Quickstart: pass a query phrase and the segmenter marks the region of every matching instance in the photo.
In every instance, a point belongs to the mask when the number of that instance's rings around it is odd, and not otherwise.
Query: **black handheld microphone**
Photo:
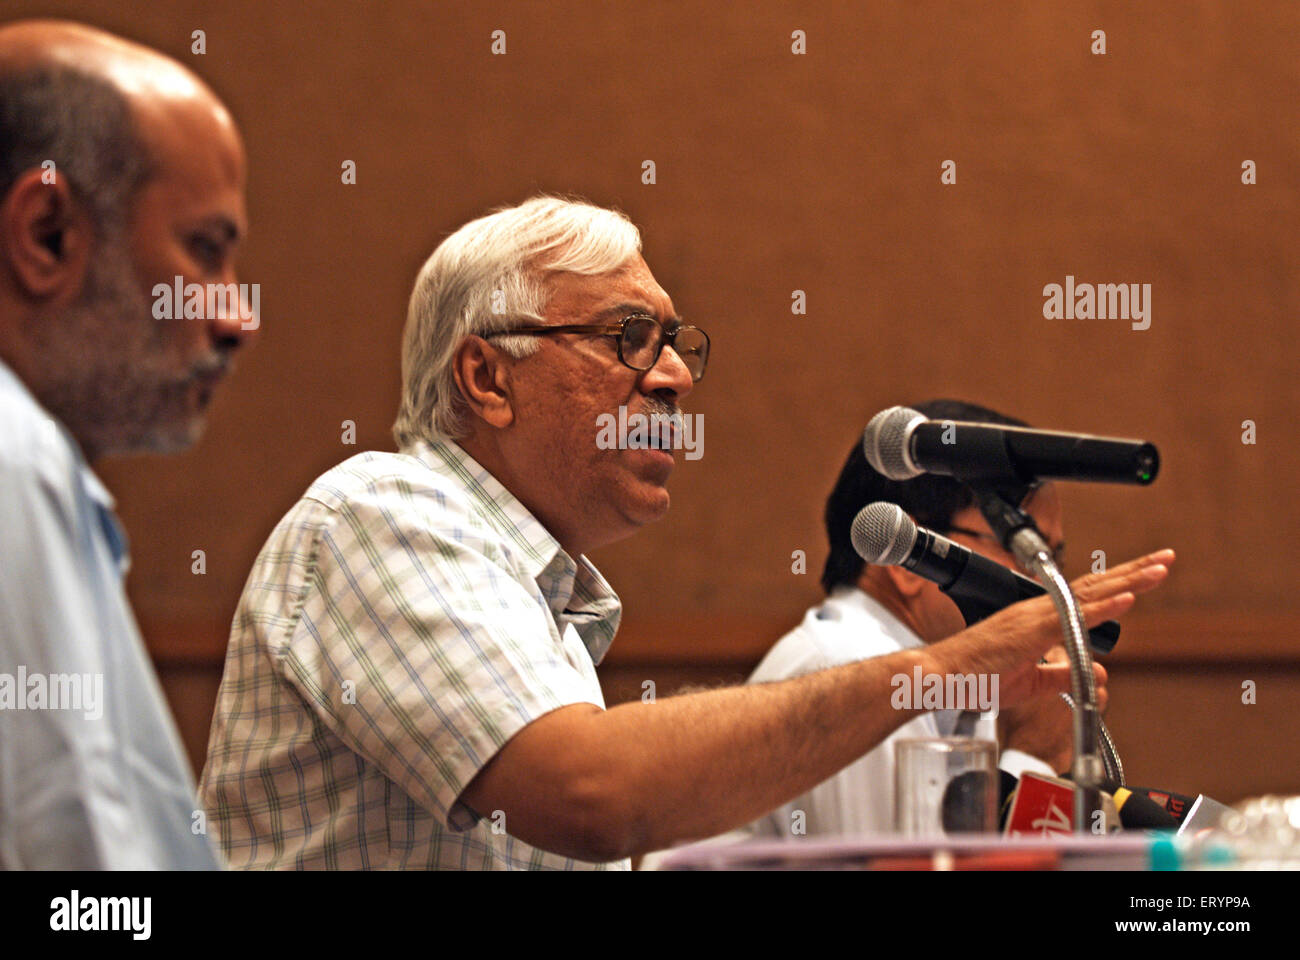
[[[1224,814],[1229,813],[1229,808],[1204,794],[1189,796],[1158,788],[1140,787],[1128,787],[1135,797],[1140,797],[1168,817],[1180,834],[1195,835],[1205,830],[1217,828]]]
[[[998,769],[996,781],[987,771],[972,770],[959,774],[946,784],[941,801],[941,823],[945,833],[982,832],[992,818],[1000,830],[1005,812],[1007,799],[1017,784],[1017,779],[1006,771]]]
[[[1147,829],[1176,830],[1180,825],[1178,819],[1147,795],[1129,788],[1116,786],[1113,790],[1113,794],[1120,818],[1121,825],[1126,829]]]
[[[1129,790],[1136,795],[1148,799],[1169,815],[1176,822],[1179,826],[1187,816],[1189,811],[1195,802],[1196,798],[1166,790],[1146,787],[1129,786]],[[1112,785],[1103,783],[1103,789],[1112,789]]]
[[[874,470],[898,482],[927,473],[946,474],[965,482],[1024,485],[1053,479],[1150,485],[1159,470],[1159,455],[1155,446],[1144,441],[958,421],[935,421],[908,407],[892,407],[874,415],[863,433],[864,454]]]
[[[1034,581],[947,538],[914,523],[898,505],[882,501],[863,507],[854,519],[850,535],[855,551],[869,564],[898,565],[936,584],[957,604],[969,626],[1019,601],[1043,595],[1045,589]],[[1120,624],[1108,621],[1089,630],[1090,646],[1096,653],[1105,654],[1112,650],[1120,635]]]
[[[1142,816],[1142,822],[1134,825],[1150,828],[1175,829],[1180,833],[1192,834],[1217,826],[1222,816],[1230,808],[1203,794],[1190,796],[1159,788],[1122,785],[1105,780],[1101,785],[1103,790],[1113,793],[1118,804],[1124,795],[1124,804],[1135,808],[1134,816]]]

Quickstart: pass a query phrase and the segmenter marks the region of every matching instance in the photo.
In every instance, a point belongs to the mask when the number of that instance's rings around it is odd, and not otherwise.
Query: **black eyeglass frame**
[[[697,383],[702,379],[707,368],[711,344],[708,334],[698,327],[687,324],[677,324],[670,330],[654,317],[647,314],[634,313],[624,317],[616,324],[578,324],[556,325],[534,324],[493,331],[486,337],[509,335],[539,335],[563,333],[594,334],[616,338],[618,358],[625,366],[638,372],[644,372],[653,368],[659,360],[665,346],[675,347],[676,338],[681,332],[689,330],[697,332],[704,340],[703,361],[699,376],[692,375],[692,382]],[[660,329],[661,333],[654,357],[646,366],[640,367],[633,364],[624,357],[624,340],[627,327],[633,320],[648,320]]]
[[[941,533],[957,533],[990,542],[1005,550],[996,535],[973,530],[958,526],[949,526]],[[1064,543],[1053,549],[1053,558],[1058,567],[1064,568],[1065,556]]]

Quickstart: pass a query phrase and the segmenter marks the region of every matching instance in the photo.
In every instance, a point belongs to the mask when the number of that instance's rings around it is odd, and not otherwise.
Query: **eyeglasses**
[[[602,335],[617,338],[618,359],[626,366],[639,372],[649,370],[657,363],[665,345],[671,346],[684,363],[694,382],[698,382],[704,374],[709,355],[710,343],[708,335],[698,328],[690,325],[678,325],[669,330],[651,315],[633,314],[625,317],[616,324],[563,325],[527,325],[491,332],[487,337],[519,334],[536,335],[575,333]]]
[[[958,533],[974,538],[990,542],[1005,552],[1005,549],[997,537],[991,534],[972,530],[961,527],[953,526],[947,529],[946,533]],[[1065,546],[1063,542],[1055,547],[1052,551],[1054,561],[1059,568],[1064,570],[1065,564]]]

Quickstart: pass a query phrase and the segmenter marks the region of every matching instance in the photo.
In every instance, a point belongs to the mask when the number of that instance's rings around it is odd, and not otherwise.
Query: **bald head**
[[[22,21],[0,27],[0,194],[7,191],[21,171],[53,160],[56,173],[61,168],[96,220],[122,214],[131,194],[158,168],[159,156],[205,126],[223,131],[236,150],[242,150],[232,118],[210,89],[189,70],[158,52],[97,29],[68,21]]]
[[[66,424],[91,458],[101,453],[183,448],[197,436],[215,382],[228,368],[231,351],[250,334],[232,315],[195,318],[155,316],[149,293],[163,283],[231,284],[234,280],[234,252],[245,231],[243,145],[232,117],[211,90],[188,69],[158,52],[93,28],[61,21],[27,21],[0,27],[0,359],[13,369],[48,410]]]
[[[69,21],[53,20],[25,20],[0,26],[0,61],[18,67],[60,63],[66,66],[84,68],[89,72],[117,73],[124,78],[133,73],[143,77],[150,71],[165,71],[187,78],[186,82],[200,88],[201,82],[173,60],[149,48],[90,26]]]
[[[213,96],[198,78],[175,61],[149,48],[95,28],[69,21],[47,20],[29,20],[0,26],[0,70],[11,69],[18,70],[43,66],[64,66],[100,76],[113,83],[125,93],[156,97],[173,93],[184,96]]]

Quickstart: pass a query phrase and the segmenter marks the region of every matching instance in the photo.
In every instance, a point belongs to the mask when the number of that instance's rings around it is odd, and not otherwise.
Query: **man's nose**
[[[686,365],[673,347],[665,344],[655,365],[645,372],[642,377],[641,388],[646,393],[669,390],[679,399],[689,394],[693,388],[694,381]]]
[[[209,321],[212,339],[232,347],[249,345],[260,329],[260,285],[255,283],[240,284],[232,271],[223,281],[227,290],[230,294],[219,301],[220,306]]]

